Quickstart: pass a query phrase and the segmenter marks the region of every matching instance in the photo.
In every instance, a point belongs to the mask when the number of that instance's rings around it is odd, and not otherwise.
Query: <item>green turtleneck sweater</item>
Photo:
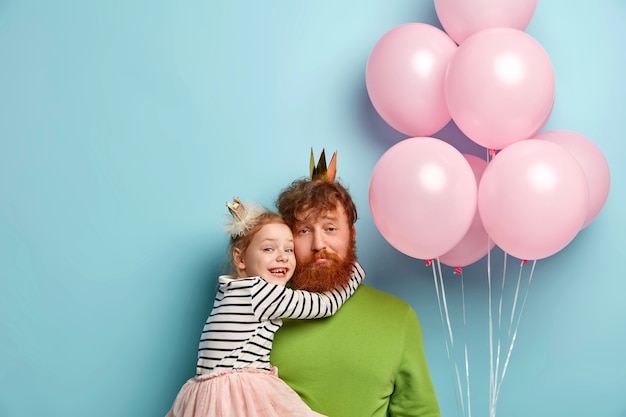
[[[313,320],[285,320],[283,327],[276,334],[270,360],[278,369],[278,376],[294,389],[313,410],[331,417],[385,417],[389,411],[389,417],[440,417],[438,402],[430,376],[424,351],[421,328],[417,317],[410,305],[398,298],[362,284],[354,294],[333,317]]]

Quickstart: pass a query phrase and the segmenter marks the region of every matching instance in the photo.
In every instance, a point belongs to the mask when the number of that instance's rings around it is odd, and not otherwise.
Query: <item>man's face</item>
[[[354,230],[349,223],[345,210],[341,204],[337,204],[336,209],[320,213],[317,217],[313,216],[313,211],[308,211],[298,214],[294,232],[295,253],[297,262],[296,273],[292,280],[293,287],[297,289],[305,289],[311,291],[326,291],[346,284],[349,280],[353,264],[356,260],[354,235]]]

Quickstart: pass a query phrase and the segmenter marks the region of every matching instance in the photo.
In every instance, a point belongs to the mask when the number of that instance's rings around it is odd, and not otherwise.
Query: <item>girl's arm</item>
[[[356,290],[364,278],[364,272],[359,265],[355,264],[349,283],[346,287],[340,289],[321,293],[317,293],[300,290],[294,290],[282,286],[271,284],[261,279],[253,289],[252,298],[253,308],[255,315],[259,319],[291,318],[296,319],[311,319],[325,317],[335,314],[342,305]]]

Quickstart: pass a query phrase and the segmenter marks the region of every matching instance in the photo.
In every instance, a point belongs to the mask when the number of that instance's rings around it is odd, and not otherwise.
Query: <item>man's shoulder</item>
[[[392,311],[400,312],[413,311],[413,310],[409,303],[399,297],[383,291],[364,284],[361,284],[357,291],[352,298],[359,304],[366,306],[370,309],[379,311],[383,309],[388,309]]]
[[[352,298],[368,299],[368,302],[380,304],[381,303],[393,305],[404,308],[412,309],[408,303],[402,299],[396,296],[370,286],[362,282]],[[365,275],[365,272],[360,263],[356,262],[355,265],[355,272]]]
[[[361,284],[359,288],[359,292],[362,296],[372,298],[378,299],[382,301],[392,301],[392,302],[408,304],[408,303],[399,297],[383,291],[370,286],[366,284]]]

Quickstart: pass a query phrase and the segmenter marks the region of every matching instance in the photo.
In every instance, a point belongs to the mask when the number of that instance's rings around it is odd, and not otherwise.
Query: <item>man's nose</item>
[[[312,249],[314,252],[318,252],[326,249],[326,243],[324,238],[322,234],[316,232],[313,236],[312,245]]]

